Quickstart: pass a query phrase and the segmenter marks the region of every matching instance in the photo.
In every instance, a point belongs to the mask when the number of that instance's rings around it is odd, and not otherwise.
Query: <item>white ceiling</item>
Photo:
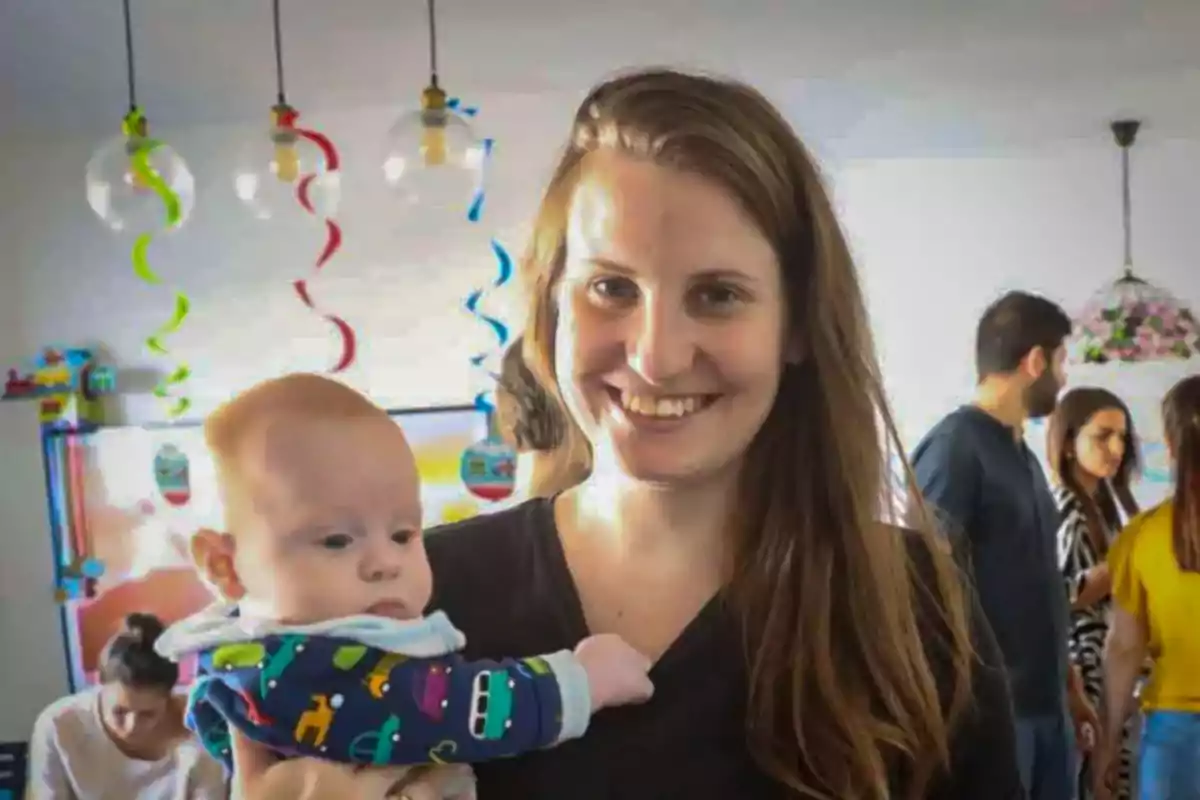
[[[985,141],[1036,144],[1068,138],[1104,136],[1104,124],[1116,114],[1136,114],[1162,136],[1200,138],[1200,0],[607,0],[441,0],[438,7],[443,80],[457,93],[581,91],[601,75],[629,65],[663,63],[701,67],[749,78],[779,99],[808,134],[847,150],[880,153],[921,144],[943,150]],[[121,0],[0,0],[0,130],[13,135],[108,133],[126,105]],[[257,118],[274,94],[269,0],[133,0],[140,98],[160,128]],[[283,0],[285,49],[289,96],[306,110],[408,103],[426,75],[425,3],[418,0]]]

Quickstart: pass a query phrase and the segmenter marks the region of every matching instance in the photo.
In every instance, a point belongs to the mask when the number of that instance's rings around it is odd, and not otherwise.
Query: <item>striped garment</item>
[[[1088,570],[1104,563],[1104,554],[1097,551],[1088,529],[1087,518],[1080,500],[1070,489],[1060,485],[1055,487],[1055,500],[1060,513],[1060,523],[1057,533],[1058,560],[1072,606],[1083,588]],[[1112,601],[1107,597],[1085,608],[1072,608],[1069,635],[1069,652],[1072,663],[1079,669],[1086,692],[1094,707],[1100,709],[1103,695],[1103,651],[1109,625]],[[1132,796],[1132,748],[1130,744],[1131,728],[1137,723],[1132,720],[1126,729],[1120,759],[1118,786],[1113,796],[1114,800],[1129,800]],[[1092,797],[1090,772],[1086,758],[1081,769],[1079,796],[1082,800]],[[1121,527],[1120,519],[1105,519],[1105,537],[1109,543]]]

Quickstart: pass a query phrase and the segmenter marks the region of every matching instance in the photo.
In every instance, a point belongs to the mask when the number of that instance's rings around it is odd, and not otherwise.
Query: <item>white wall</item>
[[[1030,154],[1000,154],[989,158],[851,163],[836,175],[836,190],[866,281],[879,348],[893,402],[910,446],[955,400],[968,396],[973,384],[974,326],[981,310],[1004,289],[1040,291],[1073,310],[1096,289],[1121,273],[1122,241],[1119,167],[1114,147],[1103,136],[1098,143],[1066,145]],[[1200,142],[1155,141],[1148,135],[1133,156],[1134,254],[1138,272],[1200,305],[1200,227],[1194,223],[1200,208]],[[1093,380],[1095,371],[1076,369],[1075,378]]]
[[[972,388],[972,332],[978,312],[1003,288],[1031,288],[1073,305],[1119,271],[1121,240],[1116,153],[1100,123],[1097,141],[977,158],[851,162],[832,167],[832,182],[864,274],[889,388],[908,444]],[[495,230],[516,250],[568,121],[575,96],[544,95],[471,98],[483,107],[482,129],[499,140],[486,226],[423,230],[419,219],[392,234],[396,217],[377,181],[371,156],[392,115],[384,109],[309,120],[332,135],[346,156],[345,247],[313,290],[328,307],[353,320],[363,340],[363,355],[348,379],[390,406],[467,402],[473,388],[466,359],[488,336],[459,310],[464,293],[492,276],[486,237]],[[197,177],[199,197],[194,216],[183,230],[154,246],[151,257],[166,278],[192,295],[194,313],[174,342],[196,371],[192,394],[200,412],[253,380],[289,369],[321,369],[331,359],[331,336],[291,295],[289,281],[306,273],[321,239],[318,229],[252,225],[233,200],[228,177],[241,142],[255,131],[227,127],[159,132],[187,157]],[[169,293],[139,285],[127,264],[128,245],[105,231],[84,202],[83,171],[94,140],[68,139],[13,143],[4,151],[0,230],[0,361],[13,362],[46,342],[100,346],[120,367],[153,367],[140,342],[170,310]],[[1200,225],[1200,142],[1163,142],[1147,132],[1135,157],[1136,255],[1143,272],[1200,302]],[[0,614],[0,739],[22,738],[37,708],[52,698],[58,674],[44,665],[60,635],[45,613],[15,614]],[[3,494],[0,558],[23,568],[4,571],[6,609],[19,596],[44,608],[51,575],[41,501],[26,497],[36,481],[23,472],[5,478],[24,488]],[[158,418],[161,410],[149,397],[124,398],[120,417],[133,423]],[[37,469],[25,443],[22,471]],[[0,439],[4,453],[17,452],[15,439]],[[2,425],[0,437],[26,436]]]

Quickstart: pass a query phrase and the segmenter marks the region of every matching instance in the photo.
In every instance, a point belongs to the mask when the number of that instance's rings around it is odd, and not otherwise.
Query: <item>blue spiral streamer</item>
[[[509,341],[510,333],[508,326],[501,320],[479,310],[478,306],[485,293],[486,289],[476,289],[469,294],[464,304],[467,311],[489,327],[496,337],[496,349],[502,351]],[[490,287],[494,289],[502,287],[511,280],[513,273],[513,263],[511,257],[502,244],[493,238],[490,242],[491,249],[497,261],[497,274]],[[496,409],[489,390],[478,393],[474,400],[475,407],[489,414]],[[471,357],[470,362],[475,369],[482,369],[490,351],[484,351]]]
[[[487,290],[504,287],[512,278],[514,270],[512,258],[504,246],[493,237],[489,244],[497,262],[497,274],[490,287],[471,290],[463,304],[468,312],[490,328],[496,339],[496,349],[502,352],[510,339],[509,327],[501,320],[480,311],[479,305]],[[486,197],[485,182],[481,180],[470,203],[467,213],[468,222],[477,223],[481,222]],[[489,415],[496,410],[491,391],[481,391],[474,397],[474,406]],[[479,112],[476,107],[465,106],[459,98],[450,98],[447,102],[447,107],[463,116],[474,117]],[[484,174],[491,159],[494,146],[494,139],[488,138],[482,141]],[[474,354],[470,359],[471,368],[483,369],[491,350]],[[489,378],[494,380],[497,376],[489,372]]]

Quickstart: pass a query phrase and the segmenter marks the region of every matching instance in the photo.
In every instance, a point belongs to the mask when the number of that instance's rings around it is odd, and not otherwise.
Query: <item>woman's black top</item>
[[[475,765],[480,800],[717,800],[788,797],[753,764],[744,736],[747,681],[736,628],[718,600],[711,601],[687,627],[651,671],[656,693],[648,704],[603,710],[595,715],[585,737],[546,750],[510,759]],[[431,531],[426,542],[434,576],[434,608],[444,610],[467,637],[466,658],[520,658],[571,648],[588,635],[580,602],[559,541],[550,501],[536,500],[496,514],[481,516]],[[1015,800],[1023,796],[1017,772],[1011,703],[997,645],[981,615],[976,614],[976,644],[982,664],[974,673],[974,708],[953,737],[953,767],[927,796],[941,800]]]

